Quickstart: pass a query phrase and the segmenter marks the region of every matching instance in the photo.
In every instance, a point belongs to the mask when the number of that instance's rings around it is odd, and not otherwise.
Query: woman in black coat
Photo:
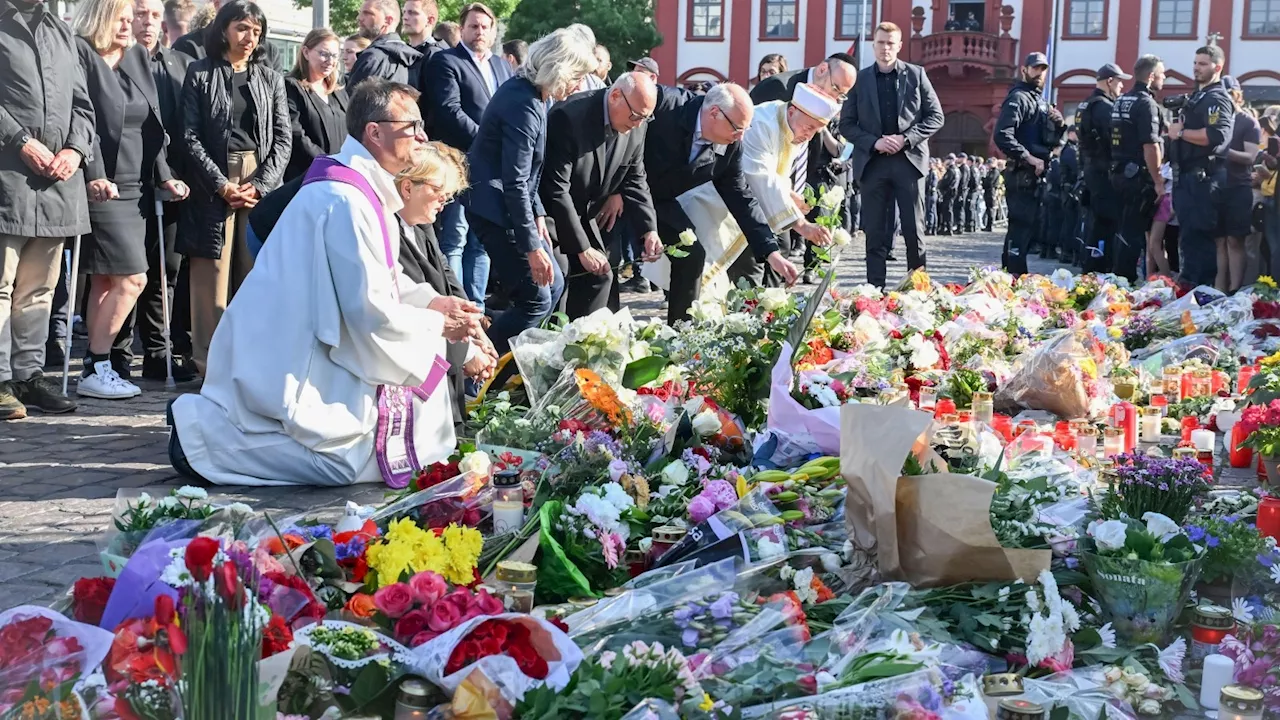
[[[311,31],[305,38],[299,50],[298,60],[286,81],[286,92],[292,125],[292,148],[289,165],[284,176],[285,183],[304,174],[316,157],[338,152],[347,135],[345,116],[348,99],[347,92],[338,84],[342,75],[341,52],[338,36],[326,27]]]
[[[283,77],[268,66],[263,47],[268,24],[259,6],[245,0],[232,0],[221,8],[205,35],[207,57],[191,65],[182,91],[183,142],[190,159],[190,176],[197,186],[178,241],[178,251],[189,257],[193,359],[198,371],[204,373],[210,342],[220,316],[254,261],[245,243],[248,211],[268,192],[280,185],[291,153],[292,133]]]
[[[155,191],[159,187],[178,200],[189,192],[184,184],[173,177],[165,158],[166,137],[148,54],[143,45],[132,45],[132,3],[128,0],[83,0],[77,11],[75,26],[78,58],[95,111],[95,136],[85,175],[90,204],[91,233],[83,239],[82,270],[92,277],[87,306],[89,345],[77,394],[106,400],[136,397],[141,389],[121,376],[121,358],[112,357],[112,345],[145,286],[148,263],[145,241],[148,233],[155,233]]]

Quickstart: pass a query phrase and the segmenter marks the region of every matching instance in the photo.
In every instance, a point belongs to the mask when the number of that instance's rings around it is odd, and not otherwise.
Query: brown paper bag
[[[997,485],[977,477],[943,472],[918,476],[900,476],[902,464],[908,452],[915,451],[925,466],[946,467],[924,443],[923,434],[932,422],[928,414],[908,409],[862,405],[845,405],[841,417],[841,471],[847,483],[846,520],[856,554],[873,555],[880,580],[901,580],[920,588],[971,582],[1029,580],[1050,566],[1051,551],[1001,548],[990,523],[990,504]]]

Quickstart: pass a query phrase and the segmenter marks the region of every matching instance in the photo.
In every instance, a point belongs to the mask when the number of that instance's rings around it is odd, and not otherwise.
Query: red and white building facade
[[[1280,104],[1280,0],[867,0],[865,19],[862,0],[656,0],[656,25],[665,41],[651,53],[662,69],[662,82],[674,85],[709,79],[751,85],[760,59],[771,52],[785,56],[791,69],[812,66],[836,50],[855,54],[871,46],[859,37],[882,21],[893,21],[905,31],[902,59],[926,66],[947,115],[947,123],[933,143],[935,153],[964,151],[988,155],[991,128],[1021,58],[1031,51],[1048,51],[1056,15],[1057,39],[1052,50],[1055,98],[1069,118],[1076,104],[1093,90],[1096,68],[1111,61],[1130,71],[1140,54],[1155,53],[1167,64],[1166,94],[1190,91],[1194,51],[1212,35],[1227,55],[1227,72],[1241,81],[1251,103]],[[946,31],[950,16],[976,30]]]

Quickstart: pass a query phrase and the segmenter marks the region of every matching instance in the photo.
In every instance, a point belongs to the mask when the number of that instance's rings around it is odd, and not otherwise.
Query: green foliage
[[[625,70],[629,61],[646,55],[663,41],[654,24],[655,6],[654,0],[580,0],[566,3],[559,0],[522,0],[511,15],[504,37],[510,39],[521,39],[531,42],[555,30],[573,23],[583,23],[593,29],[597,42],[609,48],[615,74]]]
[[[329,27],[342,38],[356,32],[358,12],[364,0],[330,0],[330,14]],[[437,0],[439,11],[439,21],[458,22],[461,9],[472,0]],[[485,0],[485,4],[502,20],[510,18],[521,0]],[[311,8],[314,0],[294,0],[294,4],[300,8]],[[508,37],[513,37],[508,32]]]

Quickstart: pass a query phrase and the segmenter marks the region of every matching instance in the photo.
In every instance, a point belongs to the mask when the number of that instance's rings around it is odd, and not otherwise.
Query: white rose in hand
[[[787,291],[783,288],[768,288],[761,293],[760,300],[760,304],[763,309],[770,312],[774,312],[786,305],[789,299]]]
[[[1180,534],[1181,530],[1179,525],[1163,514],[1152,512],[1147,512],[1142,516],[1142,520],[1146,523],[1148,532],[1160,539],[1161,542],[1166,542],[1172,538]]]
[[[697,242],[697,237],[692,229],[687,229],[679,233],[679,245],[682,247],[689,247],[693,245]]]
[[[1099,550],[1113,551],[1122,549],[1125,545],[1128,527],[1123,521],[1112,520],[1103,522],[1091,524],[1088,530],[1088,534],[1093,537]]]
[[[838,247],[846,246],[852,243],[852,237],[850,233],[843,228],[838,228],[833,231],[832,238],[832,245]]]
[[[692,419],[692,430],[700,437],[704,437],[714,435],[720,432],[722,425],[718,415],[713,411],[708,409],[701,412]]]

